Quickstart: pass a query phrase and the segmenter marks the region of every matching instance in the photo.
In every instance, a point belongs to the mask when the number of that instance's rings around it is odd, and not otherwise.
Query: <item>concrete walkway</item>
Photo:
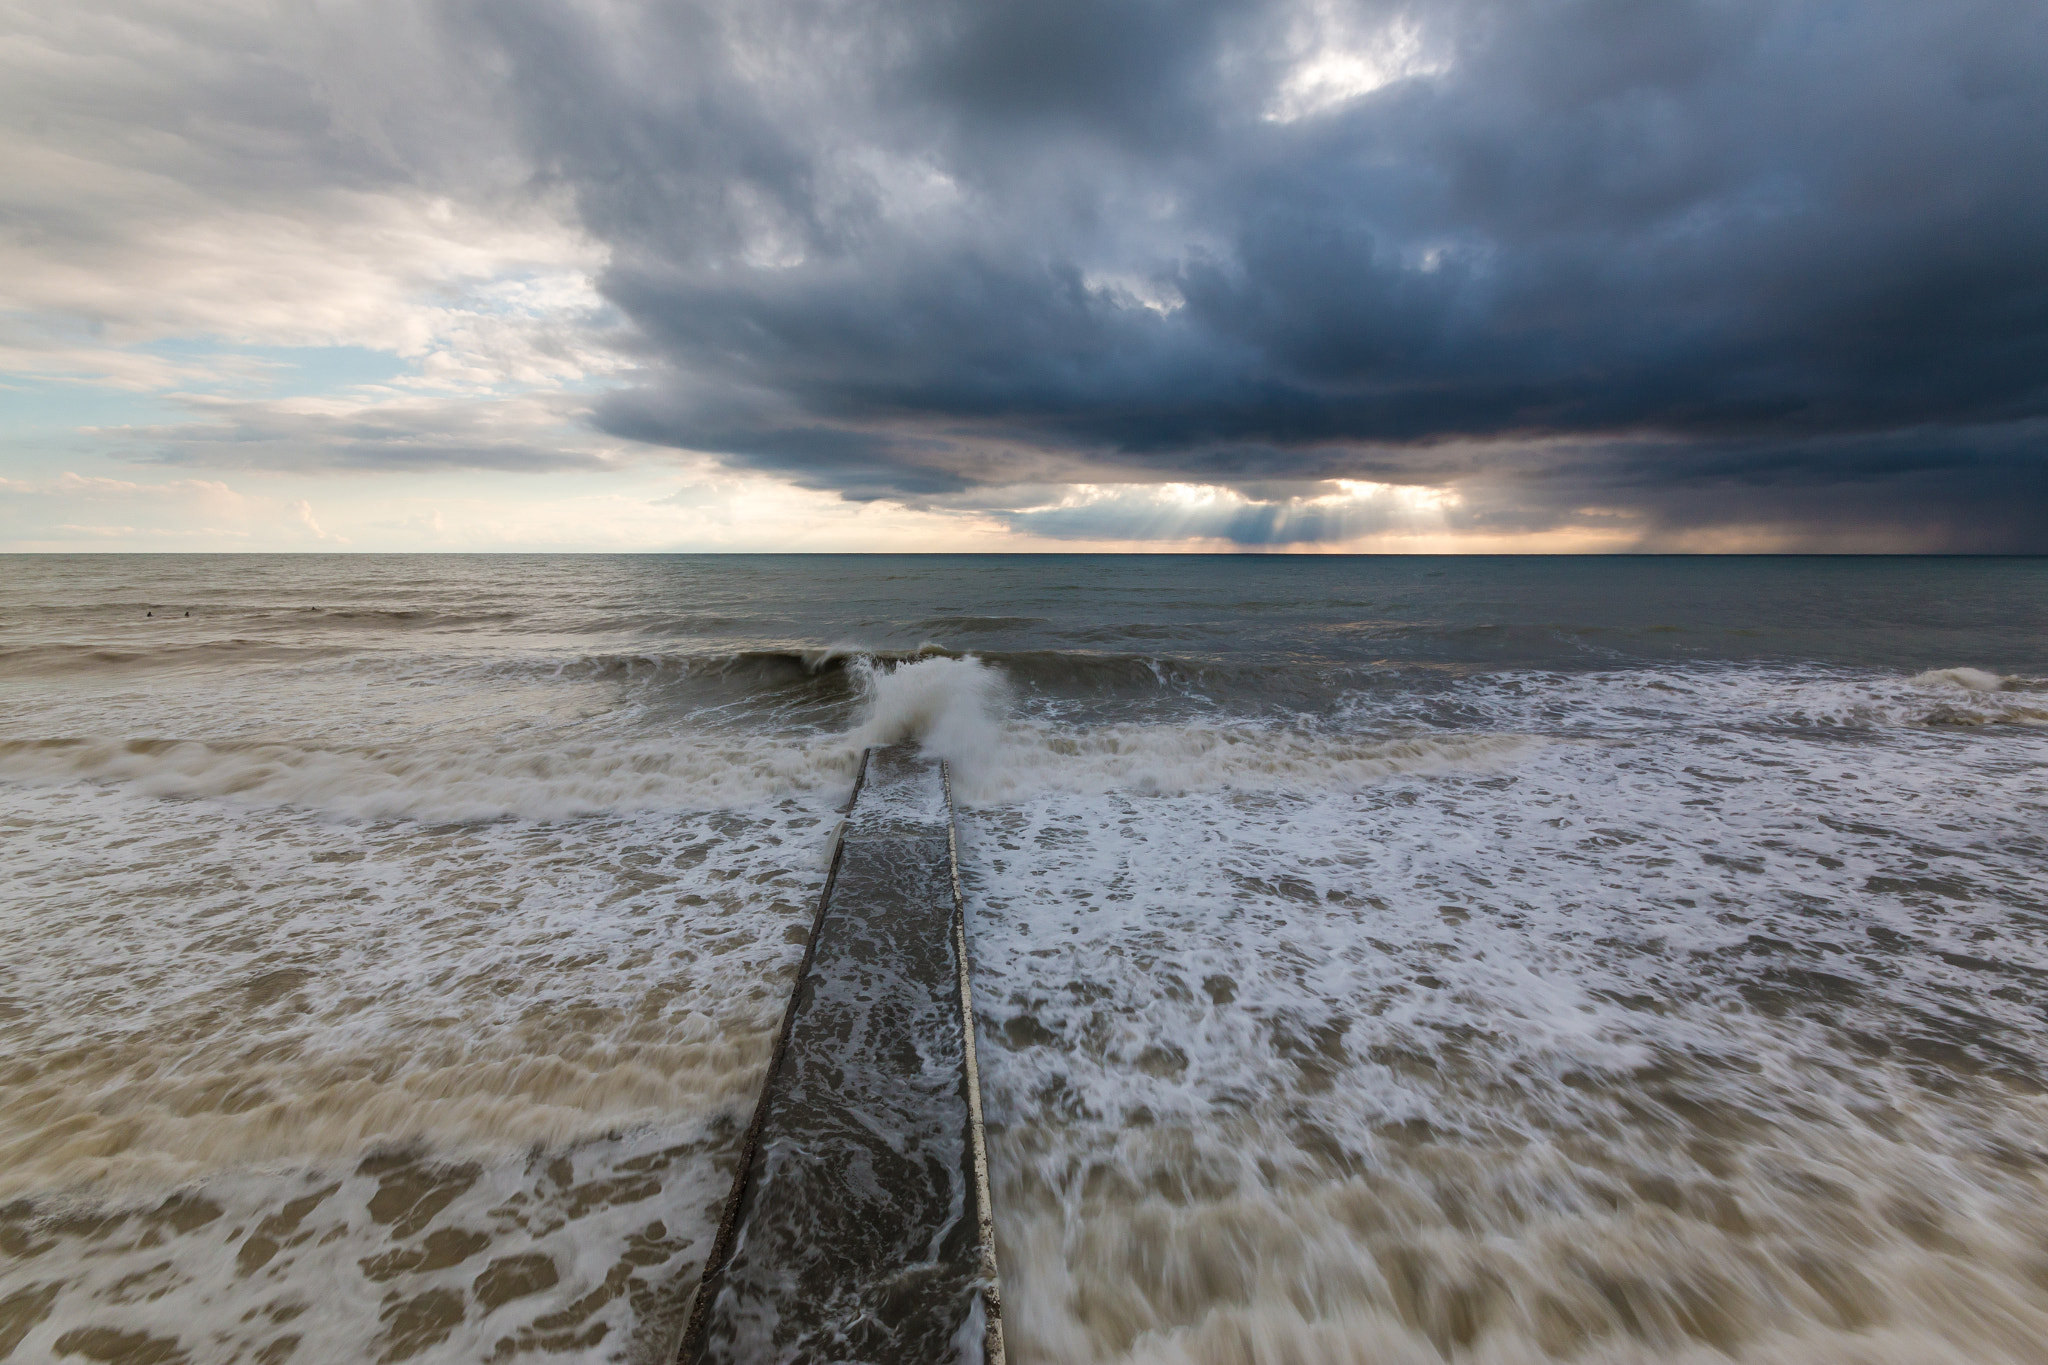
[[[1002,1365],[1003,1349],[951,807],[943,765],[900,745],[866,754],[801,974],[741,1157],[741,1165],[679,1353],[684,1365],[779,1365],[783,1362]]]

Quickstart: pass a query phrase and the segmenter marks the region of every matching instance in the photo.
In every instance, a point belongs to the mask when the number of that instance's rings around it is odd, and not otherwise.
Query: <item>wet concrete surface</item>
[[[980,1362],[1001,1356],[1000,1335],[989,1327],[995,1302],[973,1123],[948,803],[939,765],[898,748],[871,751],[838,850],[781,1048],[767,1080],[731,1206],[680,1352],[687,1365],[762,1365],[766,1362]]]

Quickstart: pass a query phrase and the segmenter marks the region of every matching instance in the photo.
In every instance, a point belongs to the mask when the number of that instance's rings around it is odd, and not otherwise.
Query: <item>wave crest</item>
[[[34,784],[91,783],[164,799],[211,799],[244,806],[305,808],[346,819],[440,822],[572,818],[646,811],[734,809],[819,794],[837,798],[866,746],[911,742],[951,764],[958,799],[972,805],[1002,804],[1045,791],[1158,794],[1227,789],[1306,791],[1355,788],[1390,776],[1496,764],[1535,742],[1522,735],[1478,732],[1397,735],[1348,733],[1295,724],[1221,720],[1081,725],[1011,715],[1012,687],[1003,672],[974,657],[936,656],[890,662],[857,655],[843,669],[863,702],[851,729],[771,735],[735,731],[620,737],[509,735],[496,741],[359,746],[304,740],[213,740],[174,737],[62,738],[0,742],[0,778]]]
[[[2006,677],[1973,667],[1953,667],[1925,671],[1909,679],[1912,685],[1924,688],[1955,688],[1976,692],[1992,692],[2020,690],[2023,681],[2016,677]]]

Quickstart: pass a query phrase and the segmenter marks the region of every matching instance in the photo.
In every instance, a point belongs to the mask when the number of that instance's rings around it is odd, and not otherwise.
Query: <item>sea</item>
[[[2048,1346],[2048,560],[1993,558],[119,555],[0,558],[0,1359],[157,1365],[663,1361],[675,1345],[813,918],[837,816],[866,745],[913,741],[949,762],[956,802],[1008,1345],[1013,1362],[1269,1365],[1775,1362],[1784,1365],[2039,1365]]]

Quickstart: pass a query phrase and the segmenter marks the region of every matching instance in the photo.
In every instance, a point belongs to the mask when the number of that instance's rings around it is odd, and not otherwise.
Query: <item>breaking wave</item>
[[[835,647],[688,657],[602,655],[556,666],[556,675],[606,681],[717,677],[742,699],[795,694],[817,705],[788,709],[781,729],[680,723],[651,708],[626,728],[566,722],[421,743],[365,744],[328,736],[202,739],[160,735],[68,736],[0,741],[0,779],[37,784],[89,781],[150,797],[313,809],[340,818],[461,822],[750,807],[779,800],[835,800],[866,746],[911,741],[953,765],[956,796],[967,805],[1003,804],[1043,791],[1167,794],[1215,790],[1318,792],[1359,788],[1397,775],[1495,768],[1549,743],[1624,738],[1646,726],[1813,727],[1834,730],[2048,725],[2048,706],[2036,682],[1960,666],[1903,678],[1732,667],[1580,674],[1495,674],[1450,681],[1435,690],[1352,688],[1320,707],[1235,711],[1184,702],[1163,719],[1047,699],[1040,689],[1054,675],[1072,693],[1135,687],[1142,677],[1166,695],[1194,676],[1156,659],[987,658],[928,650],[892,655]],[[723,697],[695,697],[696,716]]]
[[[404,745],[355,745],[311,739],[204,740],[162,736],[49,738],[0,742],[0,778],[38,784],[80,781],[123,788],[143,796],[306,808],[343,818],[463,822],[510,818],[568,818],[640,811],[739,808],[787,798],[836,797],[866,746],[911,741],[952,763],[959,799],[985,805],[1042,790],[1168,792],[1230,788],[1343,788],[1394,774],[1501,761],[1531,742],[1519,735],[1484,733],[1372,735],[1296,723],[1198,718],[1169,722],[1078,725],[1040,714],[1018,714],[1016,687],[1004,670],[974,657],[934,655],[892,660],[861,654],[815,660],[769,654],[723,664],[761,673],[812,668],[834,675],[854,714],[851,726],[775,735],[699,728],[689,733],[553,733],[535,728],[509,735]]]

